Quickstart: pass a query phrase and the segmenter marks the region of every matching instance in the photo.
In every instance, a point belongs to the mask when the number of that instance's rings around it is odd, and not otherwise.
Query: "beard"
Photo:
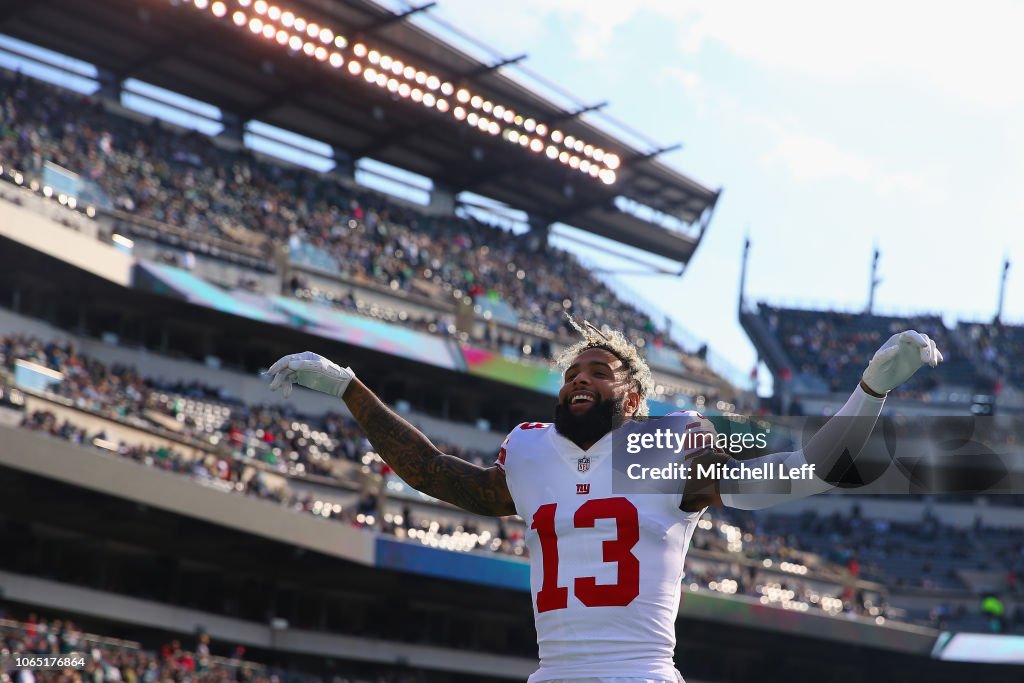
[[[599,401],[592,405],[591,409],[580,415],[575,415],[569,409],[568,402],[559,402],[556,406],[555,425],[557,432],[577,445],[596,442],[606,434],[622,425],[625,419],[622,401],[613,398]]]

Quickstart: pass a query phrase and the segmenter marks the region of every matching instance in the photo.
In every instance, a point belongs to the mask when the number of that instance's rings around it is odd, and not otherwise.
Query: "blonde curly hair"
[[[619,331],[603,331],[584,319],[582,326],[570,314],[566,313],[566,318],[575,330],[580,333],[582,339],[564,350],[554,361],[555,365],[563,375],[579,354],[589,349],[598,348],[605,350],[617,357],[623,364],[629,380],[639,394],[640,401],[634,417],[646,417],[650,414],[647,399],[653,388],[653,378],[649,367],[634,345]]]

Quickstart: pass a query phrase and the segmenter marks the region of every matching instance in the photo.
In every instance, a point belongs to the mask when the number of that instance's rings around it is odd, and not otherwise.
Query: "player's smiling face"
[[[622,413],[628,418],[636,409],[631,394],[627,372],[622,361],[609,351],[599,348],[592,348],[581,352],[565,372],[563,385],[559,393],[559,400],[564,409],[573,415],[584,415],[602,402],[624,402]]]

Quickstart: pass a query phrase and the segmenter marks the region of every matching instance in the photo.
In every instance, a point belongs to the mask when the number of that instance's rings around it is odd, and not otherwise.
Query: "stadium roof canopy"
[[[386,9],[365,0],[275,0],[271,3],[347,36],[347,58],[358,41],[511,109],[620,156],[616,183],[608,185],[577,170],[458,121],[451,115],[413,103],[366,81],[235,26],[229,19],[241,8],[255,18],[253,0],[224,0],[228,13],[219,20],[209,11],[215,0],[0,0],[0,32],[91,63],[116,81],[135,78],[214,105],[243,121],[258,120],[322,141],[354,158],[369,157],[425,176],[454,193],[469,191],[504,203],[547,223],[561,222],[684,263],[694,254],[719,194],[655,160],[661,150],[639,150],[583,121],[579,114],[559,107],[499,72],[501,64],[483,64]],[[620,195],[663,215],[648,221],[621,206]]]

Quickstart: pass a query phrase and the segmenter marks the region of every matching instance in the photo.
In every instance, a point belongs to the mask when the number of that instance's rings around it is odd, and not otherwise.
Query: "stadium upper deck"
[[[180,246],[191,241],[199,242],[200,253],[220,252],[259,270],[241,278],[253,287],[268,288],[263,271],[276,272],[288,281],[268,283],[273,292],[286,288],[297,295],[357,309],[364,305],[350,295],[353,288],[378,287],[397,321],[447,332],[453,330],[457,311],[450,301],[469,296],[481,313],[474,338],[490,346],[517,348],[517,354],[550,357],[553,343],[567,340],[564,309],[624,330],[646,345],[654,363],[667,362],[679,372],[700,375],[703,361],[679,353],[679,345],[631,303],[622,299],[563,251],[531,248],[529,241],[477,222],[413,211],[378,194],[347,187],[316,173],[254,160],[246,153],[221,148],[199,134],[182,135],[107,111],[102,103],[28,79],[5,79],[4,141],[0,142],[0,157],[8,166],[5,179],[17,169],[29,175],[31,186],[47,184],[44,164],[57,163],[93,180],[117,210],[115,229],[132,236]],[[287,243],[291,270],[282,266],[274,251]],[[714,382],[716,377],[704,371],[704,380]]]
[[[435,202],[450,205],[455,194],[468,189],[527,212],[536,225],[563,222],[686,263],[693,254],[710,219],[718,193],[655,161],[660,149],[636,149],[582,120],[583,110],[567,111],[501,74],[502,64],[483,64],[372,2],[293,0],[271,10],[266,2],[155,1],[141,4],[120,0],[85,6],[73,0],[54,0],[44,3],[11,3],[0,15],[0,31],[95,65],[105,94],[117,96],[124,78],[136,78],[219,107],[226,134],[240,138],[246,122],[257,119],[329,144],[343,169],[365,155],[435,180]],[[659,214],[654,222],[641,217],[651,208]]]
[[[999,323],[961,322],[949,329],[939,315],[891,316],[821,310],[804,310],[759,303],[755,309],[741,312],[741,320],[749,336],[775,377],[777,385],[794,398],[819,397],[842,392],[855,385],[863,368],[863,361],[880,343],[899,330],[915,329],[933,337],[947,358],[940,373],[914,379],[894,393],[894,399],[910,399],[949,410],[967,409],[975,403],[975,413],[979,415],[980,401],[992,406],[997,399],[1004,408],[1018,410],[1022,404],[1020,391],[1024,386],[1020,369],[1011,359],[1019,355],[1023,327]]]

